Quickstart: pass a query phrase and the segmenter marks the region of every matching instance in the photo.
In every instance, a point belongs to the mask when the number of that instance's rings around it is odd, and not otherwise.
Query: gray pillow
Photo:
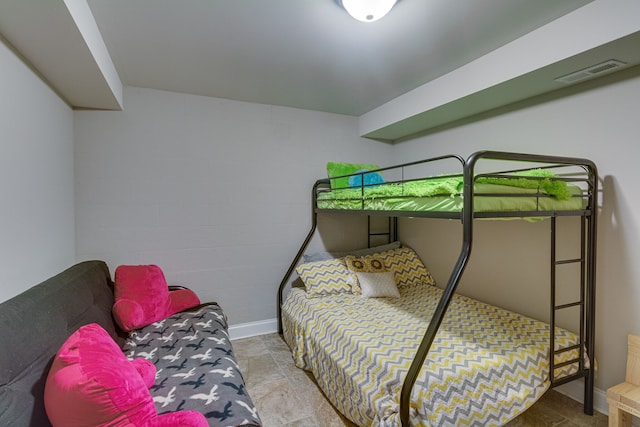
[[[324,251],[303,255],[303,262],[307,262],[322,261],[331,259],[340,258],[350,255],[360,257],[399,248],[402,244],[398,241],[396,241],[391,243],[374,247],[348,251]]]

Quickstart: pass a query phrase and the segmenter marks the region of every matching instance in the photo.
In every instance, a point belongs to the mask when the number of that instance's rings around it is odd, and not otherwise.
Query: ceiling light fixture
[[[357,20],[364,22],[374,22],[385,16],[392,8],[396,4],[397,0],[336,0],[351,16]]]

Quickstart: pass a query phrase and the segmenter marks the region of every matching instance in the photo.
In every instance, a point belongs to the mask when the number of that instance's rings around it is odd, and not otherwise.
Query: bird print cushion
[[[132,332],[124,346],[124,352],[128,358],[145,358],[155,365],[157,372],[155,381],[150,390],[159,414],[190,409],[201,411],[211,426],[261,426],[261,422],[254,405],[246,390],[243,377],[235,358],[227,330],[227,320],[221,308],[216,304],[209,304],[191,311],[179,313]]]

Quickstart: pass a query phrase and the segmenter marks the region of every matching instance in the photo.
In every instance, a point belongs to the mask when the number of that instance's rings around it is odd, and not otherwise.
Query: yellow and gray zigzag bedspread
[[[344,293],[308,299],[303,289],[292,289],[283,306],[284,337],[291,348],[296,365],[312,372],[321,388],[336,408],[360,426],[400,426],[399,409],[400,392],[404,378],[442,292],[439,288],[427,285],[400,287],[401,298],[364,298],[359,295]],[[548,389],[548,325],[544,323],[456,294],[453,299],[412,392],[410,414],[412,426],[499,426],[518,415],[534,403]],[[563,348],[575,343],[575,336],[566,330],[556,329],[556,348]],[[556,363],[577,357],[577,353],[566,352],[556,358]],[[556,377],[566,374],[556,369]],[[576,369],[569,364],[564,370]]]

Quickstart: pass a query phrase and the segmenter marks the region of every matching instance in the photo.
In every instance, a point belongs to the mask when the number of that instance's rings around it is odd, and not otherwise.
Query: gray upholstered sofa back
[[[87,261],[76,265],[11,299],[0,304],[0,426],[29,426],[33,427],[50,426],[44,407],[43,393],[45,381],[54,355],[65,340],[81,326],[90,323],[99,323],[117,340],[117,330],[111,314],[114,296],[109,270],[103,261]]]

